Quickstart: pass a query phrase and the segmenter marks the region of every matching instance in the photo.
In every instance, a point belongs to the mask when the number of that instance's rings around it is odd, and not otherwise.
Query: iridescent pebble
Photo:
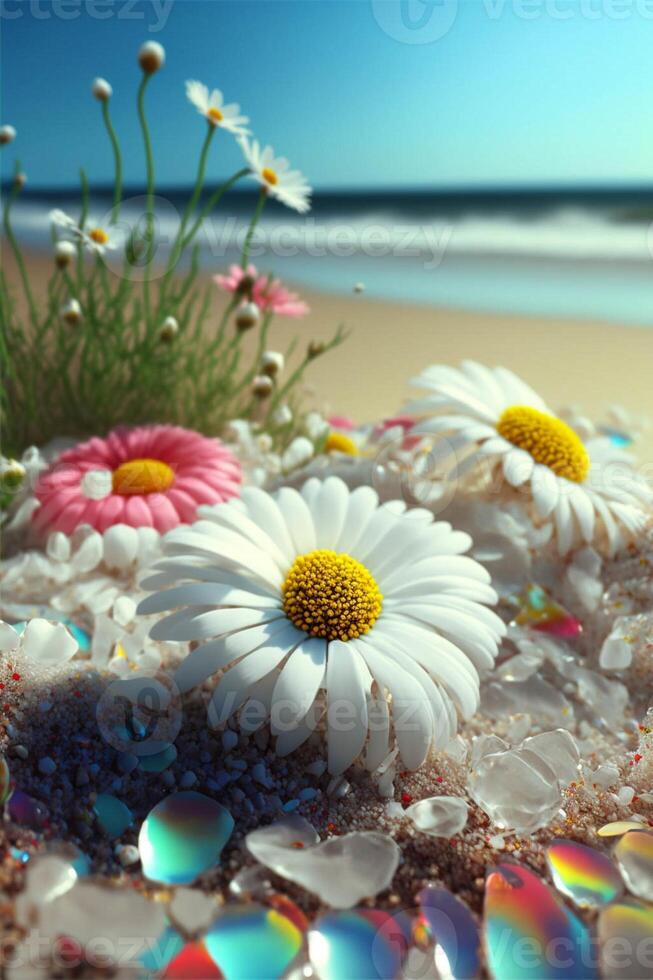
[[[203,942],[190,942],[181,949],[168,965],[161,976],[161,980],[224,980],[224,975],[214,962]]]
[[[467,906],[449,891],[443,888],[427,887],[418,894],[419,915],[415,927],[415,938],[423,945],[427,942],[435,945],[435,961],[440,975],[449,977],[453,980],[469,980],[476,977],[480,970],[480,937],[476,920]]]
[[[629,891],[638,897],[653,902],[653,833],[641,830],[631,830],[621,838],[615,850],[615,856]]]
[[[569,897],[577,906],[584,908],[595,908],[608,904],[623,892],[623,883],[620,875],[610,859],[604,854],[594,849],[570,840],[559,840],[553,842],[546,850],[547,861],[555,884],[558,890]]]
[[[612,980],[641,980],[652,975],[653,961],[652,947],[653,927],[653,905],[647,905],[632,899],[627,899],[621,902],[615,903],[602,910],[597,928],[603,976]]]
[[[174,744],[172,744],[156,754],[140,757],[138,764],[139,768],[144,771],[154,773],[160,773],[167,769],[177,758],[177,750]]]
[[[522,866],[505,863],[487,876],[485,898],[485,942],[490,973],[495,980],[584,980],[592,980],[598,975],[591,958],[590,935],[584,923],[565,907],[535,873]]]
[[[318,896],[327,904],[335,908],[349,908],[365,898],[374,896],[390,886],[399,862],[400,854],[398,846],[389,836],[377,832],[359,831],[321,841],[311,825],[302,818],[291,816],[267,827],[259,828],[246,836],[246,845],[251,854],[261,863],[283,877],[300,885]]]
[[[609,823],[601,827],[597,832],[599,836],[603,837],[620,836],[631,830],[637,830],[642,829],[642,822],[624,820],[626,821],[617,821]]]
[[[306,923],[302,913],[288,901],[283,911],[253,903],[244,905],[239,904],[226,906],[204,936],[204,944],[213,961],[227,980],[275,980],[283,975],[302,948]]]
[[[308,936],[309,959],[315,973],[323,980],[390,980],[399,976],[410,944],[410,930],[408,922],[403,915],[393,916],[386,912],[369,909],[344,910],[325,914],[312,923]]]
[[[198,792],[187,791],[170,795],[159,802],[152,810],[142,825],[139,836],[139,848],[144,875],[152,880],[167,884],[187,885],[191,883],[201,874],[218,863],[223,848],[232,834],[234,822],[228,810],[212,799]]]
[[[11,790],[10,784],[11,780],[9,767],[4,756],[0,754],[0,806],[2,806],[9,798]]]
[[[23,826],[27,826],[34,830],[38,830],[42,828],[48,816],[47,808],[38,801],[29,796],[21,790],[14,790],[9,799],[8,804],[8,813],[11,820]]]
[[[467,822],[468,814],[468,805],[462,798],[442,796],[425,799],[413,804],[406,809],[405,813],[411,820],[418,830],[435,837],[451,838],[461,831]]]
[[[97,796],[93,809],[98,822],[103,831],[111,838],[119,837],[133,822],[133,815],[127,806],[113,795],[104,793]]]

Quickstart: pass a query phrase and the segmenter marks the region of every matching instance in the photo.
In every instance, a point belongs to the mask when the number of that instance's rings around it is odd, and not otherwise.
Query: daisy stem
[[[244,243],[241,261],[241,269],[246,269],[248,263],[252,240],[256,225],[261,215],[267,199],[267,193],[264,187],[260,192],[258,201],[248,229]]]
[[[150,317],[150,264],[152,253],[154,194],[154,166],[151,139],[145,112],[144,98],[150,74],[144,73],[138,92],[137,104],[144,145],[146,164],[146,179],[147,183],[146,200],[146,241],[145,264],[143,275],[143,296],[145,317],[149,325]]]
[[[11,246],[19,272],[29,309],[32,324],[36,327],[38,320],[37,309],[31,289],[25,263],[19,246],[14,234],[10,214],[11,208],[21,190],[20,183],[16,180],[10,193],[4,208],[3,223],[6,236]],[[17,160],[15,168],[16,178],[20,172],[20,165]]]
[[[104,100],[102,104],[103,119],[107,130],[112,147],[114,157],[115,175],[112,220],[112,224],[118,220],[122,193],[122,158],[119,143],[116,132],[110,117],[108,100]]]
[[[87,219],[89,207],[89,188],[87,176],[83,168],[80,168],[80,178],[82,201],[82,207],[79,220],[79,228],[83,231]],[[81,288],[83,276],[83,254],[84,246],[81,237],[77,247],[77,291],[81,293]]]
[[[215,126],[209,125],[207,129],[207,133],[201,150],[195,186],[192,194],[184,211],[176,238],[172,248],[166,275],[175,267],[183,248],[184,236],[188,222],[199,200],[204,183],[207,157],[211,142],[215,132]]]
[[[200,212],[196,220],[186,235],[183,241],[182,248],[185,248],[192,240],[203,222],[208,215],[216,206],[219,202],[222,196],[239,180],[250,173],[249,168],[242,168],[213,193]]]

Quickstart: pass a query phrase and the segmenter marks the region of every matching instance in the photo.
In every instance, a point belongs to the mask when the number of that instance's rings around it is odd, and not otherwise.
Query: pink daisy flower
[[[195,519],[198,505],[220,503],[238,494],[242,476],[240,463],[219,440],[207,438],[195,432],[173,425],[151,425],[132,428],[117,428],[104,439],[95,437],[61,454],[53,465],[39,477],[34,493],[40,504],[32,518],[36,528],[45,531],[59,530],[69,535],[78,525],[87,524],[101,532],[120,522],[134,527],[149,526],[163,533],[181,523],[192,523]]]
[[[243,292],[244,302],[250,299],[264,312],[293,317],[299,317],[307,314],[310,310],[308,305],[295,293],[287,289],[279,279],[270,280],[267,276],[259,275],[255,266],[251,264],[244,270],[237,265],[232,264],[226,275],[216,275],[213,280],[222,288],[231,293]]]

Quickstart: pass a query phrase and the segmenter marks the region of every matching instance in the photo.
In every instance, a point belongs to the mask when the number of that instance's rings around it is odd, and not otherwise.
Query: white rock
[[[424,799],[413,804],[406,809],[405,813],[411,820],[417,829],[431,836],[438,837],[451,838],[461,831],[466,824],[468,816],[468,805],[463,799],[455,797],[441,796]]]
[[[28,658],[42,665],[53,666],[62,664],[72,658],[78,649],[78,644],[65,627],[61,624],[56,624],[44,619],[37,618],[29,621],[23,635],[23,650]]]
[[[616,621],[610,634],[604,642],[600,652],[599,663],[602,668],[608,670],[619,670],[628,667],[632,660],[632,644],[626,639],[629,635],[627,618],[619,617]]]
[[[136,613],[136,604],[131,597],[124,595],[118,597],[113,604],[113,618],[120,626],[126,626],[132,622]]]
[[[138,848],[134,845],[126,845],[118,844],[115,849],[116,856],[123,867],[128,867],[137,863],[140,859],[140,854]]]
[[[69,537],[61,532],[53,532],[48,537],[46,548],[46,553],[51,559],[62,562],[68,561],[70,557],[70,541]]]
[[[11,626],[0,619],[0,652],[7,652],[16,649],[20,643],[20,636]]]
[[[136,529],[125,524],[117,524],[107,529],[103,536],[104,560],[109,567],[121,569],[126,568],[133,562],[137,555],[139,548],[139,537]]]
[[[169,912],[177,924],[185,931],[192,934],[205,931],[215,917],[217,907],[213,897],[199,890],[183,887],[178,887],[175,892],[169,907]]]

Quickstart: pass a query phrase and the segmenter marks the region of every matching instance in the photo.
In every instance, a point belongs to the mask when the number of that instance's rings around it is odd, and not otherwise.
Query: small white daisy
[[[470,537],[420,509],[408,510],[400,500],[381,505],[370,486],[350,491],[340,478],[309,479],[300,491],[284,486],[274,496],[252,486],[228,504],[199,508],[200,521],[166,536],[164,548],[169,557],[154,566],[159,572],[141,584],[144,588],[166,589],[143,600],[138,611],[147,614],[176,609],[153,627],[151,638],[199,643],[178,668],[174,680],[184,693],[224,670],[210,701],[209,722],[216,728],[239,710],[241,729],[253,731],[270,719],[279,755],[290,753],[308,738],[326,709],[330,771],[340,774],[367,746],[366,765],[374,770],[389,753],[390,720],[386,693],[392,695],[392,723],[404,766],[414,770],[424,761],[430,745],[445,746],[456,733],[456,706],[463,717],[471,717],[479,702],[479,670],[491,669],[505,626],[487,605],[497,601],[487,571],[464,553],[471,545]]]
[[[285,158],[275,156],[272,147],[267,146],[262,150],[257,140],[250,142],[246,139],[241,139],[241,144],[245,158],[252,171],[252,175],[268,193],[287,206],[301,213],[307,212],[310,208],[311,188],[300,171],[289,169],[289,161]]]
[[[467,360],[460,370],[445,366],[432,366],[411,382],[414,386],[428,390],[426,395],[408,405],[409,411],[426,416],[411,432],[436,435],[434,453],[441,458],[441,473],[447,478],[484,475],[488,479],[484,486],[496,492],[502,485],[517,488],[531,500],[538,520],[554,520],[559,554],[565,554],[580,542],[590,543],[603,536],[611,555],[651,517],[645,512],[653,500],[651,486],[633,470],[631,458],[607,439],[590,439],[585,443],[577,432],[548,408],[542,399],[524,382],[504,367],[492,369]]]
[[[215,89],[210,92],[207,86],[197,80],[188,80],[186,84],[186,93],[189,100],[206,119],[211,126],[222,128],[238,137],[246,137],[251,132],[246,128],[249,121],[248,117],[240,115],[240,106],[236,103],[225,105],[223,94],[219,89]]]
[[[101,256],[107,251],[116,249],[120,244],[114,230],[109,230],[93,222],[89,222],[89,226],[82,229],[76,220],[59,209],[54,209],[49,215],[51,223],[56,226],[67,230],[91,252]]]

